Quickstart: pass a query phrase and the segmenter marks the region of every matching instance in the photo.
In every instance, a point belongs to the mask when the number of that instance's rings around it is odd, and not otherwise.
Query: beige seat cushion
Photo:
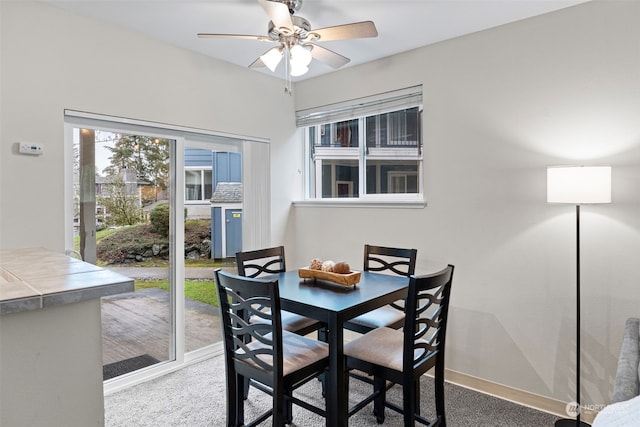
[[[403,331],[384,327],[375,329],[345,344],[344,349],[344,355],[359,359],[382,366],[388,367],[402,372],[403,342]]]
[[[319,322],[314,319],[306,317],[287,311],[281,310],[281,318],[282,330],[287,331],[295,332],[314,324]],[[250,322],[253,323],[263,322],[264,320],[255,315],[251,317]],[[264,311],[268,313],[268,310]]]
[[[403,370],[403,331],[389,328],[377,328],[344,345],[344,354],[362,360],[399,371]],[[416,349],[414,355],[414,360],[423,355],[426,350],[422,349]],[[418,342],[428,343],[426,340],[418,340]]]
[[[299,315],[294,313],[282,310],[281,313],[281,321],[283,330],[288,331],[295,332],[314,324],[319,322],[317,320]]]
[[[292,333],[287,331],[283,331],[283,377],[313,363],[328,357],[329,353],[328,344],[317,340]],[[257,341],[252,341],[247,347],[254,349],[263,348],[267,346]],[[271,365],[271,356],[264,355],[260,355],[259,358],[269,365]],[[246,362],[258,367],[254,362],[248,361]]]
[[[386,327],[396,322],[404,319],[405,315],[403,312],[390,306],[385,306],[366,313],[357,317],[353,318],[350,322],[372,328]]]

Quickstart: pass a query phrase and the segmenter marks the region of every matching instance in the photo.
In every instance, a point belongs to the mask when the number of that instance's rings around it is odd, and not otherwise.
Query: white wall
[[[41,246],[60,251],[64,249],[63,159],[63,114],[66,109],[186,126],[220,132],[271,139],[273,153],[277,154],[295,132],[293,99],[284,93],[282,82],[272,77],[155,41],[138,34],[116,28],[32,1],[4,2],[0,3],[1,19],[1,69],[0,248]],[[45,147],[41,157],[18,155],[14,146],[17,141],[40,143]],[[289,208],[288,204],[274,205],[272,214],[274,234],[282,233]],[[275,176],[273,185],[281,186],[287,177]]]
[[[546,166],[564,164],[610,164],[613,168],[613,204],[582,207],[582,403],[597,404],[609,402],[625,318],[640,315],[637,256],[640,251],[640,195],[636,190],[640,175],[640,3],[597,1],[423,48],[299,83],[295,86],[296,108],[304,109],[414,85],[423,84],[426,209],[382,209],[295,207],[285,243],[297,249],[290,265],[303,265],[316,256],[361,265],[363,243],[416,247],[423,270],[429,262],[456,264],[447,350],[447,368],[563,401],[575,400],[575,207],[546,204]]]

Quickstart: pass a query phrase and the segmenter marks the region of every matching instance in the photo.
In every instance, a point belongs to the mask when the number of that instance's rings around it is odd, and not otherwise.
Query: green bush
[[[165,236],[169,236],[170,212],[170,207],[168,203],[160,203],[150,211],[149,217],[152,231],[159,234]]]

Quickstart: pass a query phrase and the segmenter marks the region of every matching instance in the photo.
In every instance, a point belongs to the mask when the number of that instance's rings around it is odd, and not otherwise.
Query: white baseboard
[[[568,417],[565,410],[567,403],[554,399],[511,387],[496,383],[466,374],[451,370],[445,368],[445,380],[450,383],[496,397],[527,407],[562,417]],[[597,413],[593,411],[583,411],[580,418],[587,423],[591,424],[594,418]]]

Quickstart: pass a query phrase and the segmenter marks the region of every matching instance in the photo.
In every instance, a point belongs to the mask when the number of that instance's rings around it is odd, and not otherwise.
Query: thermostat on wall
[[[21,143],[23,142],[19,143],[19,153],[24,154],[35,155],[39,155],[43,154],[43,147],[41,144],[29,143]]]

